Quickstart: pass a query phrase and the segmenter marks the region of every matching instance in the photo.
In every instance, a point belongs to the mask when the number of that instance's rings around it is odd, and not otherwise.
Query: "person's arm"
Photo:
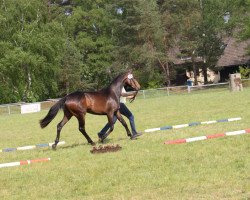
[[[132,92],[121,93],[121,96],[124,97],[129,98],[129,99],[134,97],[137,92],[135,91],[130,91]]]

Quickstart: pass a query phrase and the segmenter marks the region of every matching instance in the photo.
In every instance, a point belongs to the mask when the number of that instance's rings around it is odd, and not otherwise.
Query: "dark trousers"
[[[135,126],[134,117],[133,115],[124,103],[120,103],[120,108],[119,110],[122,115],[126,116],[129,120],[132,132],[133,135],[137,133]],[[99,135],[99,137],[104,135],[108,130],[110,127],[109,123],[107,123],[100,132]],[[115,115],[113,119],[113,124],[115,124],[117,120],[117,118]]]

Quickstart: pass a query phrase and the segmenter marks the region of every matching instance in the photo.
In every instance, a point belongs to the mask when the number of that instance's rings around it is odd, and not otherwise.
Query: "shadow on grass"
[[[48,148],[42,150],[45,151],[52,151],[50,150],[55,151],[62,149],[70,149],[81,146],[90,146],[91,148],[91,145],[87,143],[75,143],[70,145],[64,146],[57,146],[56,149],[50,148],[52,147]]]
[[[51,150],[55,151],[61,149],[70,149],[82,146],[89,146],[91,149],[93,146],[86,142],[84,143],[76,143],[65,146],[57,146],[57,148],[55,150],[51,148],[43,149],[43,151],[51,151]],[[112,139],[107,138],[102,142],[98,142],[100,141],[95,142],[96,146],[102,145],[109,144],[113,143],[117,141],[118,143],[118,141],[129,140],[126,136],[125,138]]]
[[[91,145],[87,143],[75,143],[67,146],[59,147],[61,149],[69,149],[81,146],[90,146],[91,148]]]

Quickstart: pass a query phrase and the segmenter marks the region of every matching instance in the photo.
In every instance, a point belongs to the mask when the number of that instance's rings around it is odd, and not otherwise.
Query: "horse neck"
[[[109,88],[109,92],[113,94],[114,94],[118,101],[119,101],[120,97],[121,97],[122,89],[124,86],[124,85],[123,81],[122,81],[118,79],[116,80],[110,84]]]

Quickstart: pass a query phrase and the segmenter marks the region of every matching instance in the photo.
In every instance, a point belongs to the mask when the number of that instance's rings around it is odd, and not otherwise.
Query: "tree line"
[[[132,68],[143,88],[157,87],[174,84],[178,70],[172,63],[170,53],[172,48],[177,47],[183,49],[182,56],[189,56],[193,58],[199,56],[205,61],[202,69],[205,73],[208,67],[212,68],[223,50],[223,36],[235,34],[237,29],[237,36],[246,39],[250,37],[250,23],[249,16],[250,0],[83,0],[0,0],[0,103],[4,103],[24,101],[28,102],[41,101],[46,99],[59,97],[76,90],[94,90],[102,88],[108,84],[116,74],[128,68]]]

